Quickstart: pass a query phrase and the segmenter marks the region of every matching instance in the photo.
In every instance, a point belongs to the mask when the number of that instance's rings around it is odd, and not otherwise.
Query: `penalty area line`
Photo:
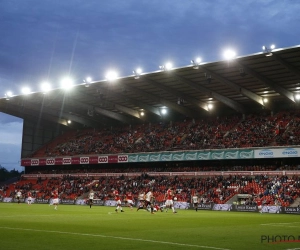
[[[79,233],[73,232],[56,231],[50,230],[44,230],[34,229],[22,228],[4,227],[0,227],[0,229],[14,230],[29,231],[38,232],[49,233],[66,234],[73,235],[86,236],[95,237],[108,238],[124,240],[137,241],[154,243],[161,244],[174,245],[186,247],[192,247],[209,249],[222,250],[229,250],[231,249],[213,247],[209,246],[205,246],[188,244],[171,242],[142,239],[136,238],[121,237],[115,236],[110,236],[98,234]]]

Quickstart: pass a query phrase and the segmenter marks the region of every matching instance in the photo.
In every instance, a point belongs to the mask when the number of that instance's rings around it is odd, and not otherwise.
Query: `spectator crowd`
[[[193,120],[186,120],[182,122],[174,122],[150,124],[146,124],[131,126],[100,129],[87,129],[68,132],[54,140],[33,154],[32,157],[47,157],[83,155],[105,154],[148,152],[183,150],[218,149],[231,148],[242,148],[295,145],[299,145],[300,141],[300,131],[299,127],[300,111],[285,111],[287,112],[254,114],[243,116],[230,116],[205,119],[197,121]]]

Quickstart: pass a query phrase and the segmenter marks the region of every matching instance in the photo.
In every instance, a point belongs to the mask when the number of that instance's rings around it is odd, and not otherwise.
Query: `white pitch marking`
[[[300,223],[300,222],[292,222],[288,223],[274,223],[260,224],[261,225],[265,225],[266,226],[271,225],[269,226],[276,225],[286,225]]]
[[[88,236],[95,237],[110,238],[123,240],[127,240],[138,241],[155,243],[162,244],[176,245],[186,247],[206,248],[207,249],[225,250],[229,250],[231,249],[220,248],[207,246],[195,245],[179,243],[162,241],[150,240],[135,238],[120,237],[114,236],[109,236],[97,234],[90,234],[80,233],[70,232],[58,231],[42,230],[34,229],[18,228],[4,227],[0,227],[0,229],[18,230],[27,231],[42,232],[49,233],[68,234],[73,235]]]
[[[43,217],[54,216],[52,215],[15,215],[13,216],[0,216],[0,218],[13,217]]]

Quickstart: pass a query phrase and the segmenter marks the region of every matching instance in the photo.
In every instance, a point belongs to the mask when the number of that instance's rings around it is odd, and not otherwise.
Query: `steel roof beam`
[[[102,115],[106,116],[115,120],[121,121],[121,122],[125,123],[130,124],[132,123],[132,119],[126,117],[120,114],[110,111],[97,107],[94,107],[94,110],[98,113]]]
[[[26,120],[24,119],[30,118],[30,120],[33,120],[38,121],[38,117],[35,116],[33,112],[34,111],[33,106],[29,106],[27,105],[26,107],[15,104],[10,103],[8,106],[0,106],[0,111],[6,113],[9,111],[9,114],[20,118]],[[66,126],[67,126],[67,120],[65,119],[59,119],[56,114],[43,113],[43,115],[39,118],[43,121],[46,121],[60,124]]]
[[[182,82],[188,85],[198,91],[207,93],[207,95],[208,95],[223,103],[233,109],[241,113],[245,113],[245,109],[244,106],[238,103],[231,99],[217,93],[192,81],[185,78],[174,73],[173,75],[177,80]]]
[[[66,102],[70,104],[72,106],[76,106],[74,105],[80,106],[87,110],[87,111],[91,108],[99,114],[100,114],[113,119],[121,122],[129,124],[133,122],[127,117],[123,115],[98,107],[94,105],[83,103],[84,102],[74,101],[73,99],[71,100],[67,100]]]
[[[109,108],[114,109],[116,109],[124,113],[139,119],[141,118],[139,112],[133,109],[115,103],[107,100],[105,100],[105,104],[107,104]],[[120,114],[112,115],[108,115],[111,111],[107,110],[109,112],[104,112],[103,110],[105,109],[98,107],[101,111],[100,113],[104,115],[104,114],[108,114],[106,115],[111,118],[119,120],[119,121],[128,123],[129,120],[124,116]],[[82,95],[85,98],[90,99],[90,97],[83,93],[77,94],[77,95],[80,99]],[[133,122],[131,121],[131,119],[129,123]],[[92,105],[95,106],[97,105]],[[91,106],[90,104],[89,106]],[[114,113],[113,111],[112,113]]]
[[[183,94],[183,93],[166,86],[159,84],[159,83],[144,76],[143,75],[143,79],[144,79],[150,84],[167,92],[167,93],[171,93],[173,95],[177,97],[181,97],[191,103],[204,110],[209,111],[206,103],[203,102],[185,94]]]
[[[237,84],[232,82],[221,76],[212,71],[201,65],[201,68],[206,72],[211,75],[214,79],[216,79],[222,83],[224,83],[225,84],[239,93],[240,93],[252,100],[258,103],[263,106],[266,106],[264,102],[262,97],[242,87]]]
[[[285,61],[275,53],[273,51],[272,53],[272,58],[274,59],[287,69],[298,77],[300,78],[300,73],[299,69],[298,69],[295,67],[291,65]]]
[[[246,66],[239,62],[235,62],[239,67],[243,68],[244,72],[250,75],[260,82],[261,83],[271,88],[281,95],[286,97],[293,102],[296,102],[294,94],[290,91],[282,87],[268,79],[255,71]]]
[[[152,106],[139,101],[139,100],[134,99],[130,97],[126,96],[126,100],[127,98],[133,105],[138,106],[144,110],[152,113],[153,114],[158,116],[161,117],[161,115],[158,108],[156,108]],[[118,99],[125,98],[119,94],[115,93],[113,93],[114,96],[120,98]]]
[[[99,124],[95,122],[85,118],[84,119],[79,116],[75,115],[69,113],[64,111],[65,107],[54,109],[49,106],[44,105],[43,100],[39,101],[36,100],[38,99],[30,98],[26,99],[22,99],[18,97],[15,97],[8,101],[10,106],[14,103],[12,102],[19,102],[14,105],[16,105],[23,108],[28,107],[39,112],[39,116],[42,117],[46,113],[47,113],[54,116],[58,116],[58,120],[62,119],[63,120],[71,120],[86,126],[93,127],[97,127]],[[63,123],[62,123],[60,124],[67,125]],[[60,118],[63,117],[65,118]]]
[[[127,84],[123,84],[123,88],[124,87],[129,90],[139,94],[140,95],[146,97],[144,98],[149,98],[155,100],[155,101],[160,103],[163,105],[184,115],[193,118],[198,116],[192,111],[191,110],[181,106],[169,101],[162,98],[156,96],[145,91],[135,88],[132,87]]]

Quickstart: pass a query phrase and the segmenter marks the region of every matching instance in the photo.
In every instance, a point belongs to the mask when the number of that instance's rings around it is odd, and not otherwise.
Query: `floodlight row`
[[[65,89],[66,90],[71,89],[74,85],[74,80],[69,77],[66,77],[61,80],[61,88]],[[223,55],[226,60],[231,60],[235,58],[236,57],[236,53],[235,51],[231,49],[226,49],[228,50],[225,50]],[[105,74],[105,79],[109,81],[113,81],[117,79],[119,77],[118,76],[117,72],[113,71],[108,71],[106,75]],[[43,82],[41,85],[41,92],[45,94],[52,90],[52,88],[49,82]],[[173,66],[171,62],[168,62],[165,64],[158,67],[163,71],[167,71],[170,70],[174,67]],[[191,61],[193,68],[198,69],[202,61],[203,60],[199,57],[194,60],[191,60]],[[137,68],[137,69],[133,71],[134,78],[137,79],[141,76],[142,72],[143,72],[141,68]],[[32,93],[29,87],[26,86],[21,89],[21,93],[24,95],[28,95],[28,94]],[[266,46],[262,47],[264,53],[268,53],[269,54],[274,48],[275,50],[275,45],[271,45],[269,50]],[[86,87],[89,87],[92,82],[92,78],[88,77],[83,80],[83,81]],[[12,97],[14,96],[12,92],[13,91],[7,91],[5,94],[5,98],[8,100]]]

